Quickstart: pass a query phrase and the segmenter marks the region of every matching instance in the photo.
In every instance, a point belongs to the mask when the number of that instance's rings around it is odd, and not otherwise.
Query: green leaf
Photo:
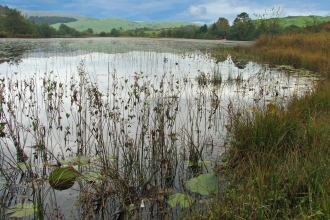
[[[134,208],[134,204],[130,204],[128,207],[128,212],[131,212]]]
[[[314,214],[317,215],[322,215],[323,217],[324,213],[320,210],[319,210]]]
[[[82,155],[78,155],[77,157],[71,157],[66,160],[68,164],[74,165],[85,166],[91,165],[90,164],[90,158]]]
[[[182,208],[186,208],[191,206],[193,204],[194,200],[190,195],[180,193],[176,193],[176,194],[170,196],[167,202],[171,207],[174,207],[178,205],[179,204]]]
[[[18,164],[17,162],[18,167],[23,171],[27,171],[28,170],[24,162],[19,162]]]
[[[5,127],[5,125],[8,123],[0,123],[0,131],[3,131]]]
[[[79,180],[89,182],[93,182],[97,183],[101,182],[102,175],[100,174],[102,173],[96,172],[91,171],[89,172],[84,173],[79,177],[76,179]]]
[[[93,162],[108,160],[113,160],[117,158],[113,155],[111,154],[107,154],[109,155],[103,155],[101,156],[97,155],[90,158],[92,163]]]
[[[78,171],[71,167],[66,167],[64,168],[57,168],[52,171],[49,176],[49,182],[52,187],[53,188],[57,190],[65,190],[72,187],[74,184],[75,179],[76,181],[76,177],[80,175]]]
[[[15,218],[20,218],[28,216],[32,214],[34,214],[36,208],[33,203],[28,203],[26,204],[18,204],[13,207],[10,208],[5,211],[5,214],[7,214],[14,213],[8,217]]]
[[[198,194],[204,195],[215,194],[218,190],[218,180],[213,172],[210,173],[204,174],[199,175],[197,178],[193,178],[185,182],[185,184],[186,188],[193,192],[200,193]]]

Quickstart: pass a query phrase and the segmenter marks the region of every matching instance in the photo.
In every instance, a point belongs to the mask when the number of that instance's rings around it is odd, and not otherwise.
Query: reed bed
[[[295,68],[303,68],[320,73],[321,74],[328,77],[329,71],[329,60],[328,58],[330,54],[329,49],[329,43],[330,37],[328,32],[321,32],[319,33],[314,33],[290,34],[280,35],[275,37],[263,36],[256,40],[252,46],[248,47],[235,47],[231,54],[233,57],[249,58],[247,59],[278,65],[289,65]]]
[[[227,176],[229,183],[228,187],[223,196],[214,204],[210,218],[218,219],[330,219],[329,199],[328,195],[330,184],[328,160],[330,139],[328,135],[330,130],[330,84],[329,80],[330,66],[329,54],[330,48],[329,42],[330,38],[330,33],[319,33],[317,34],[296,34],[276,36],[272,38],[263,37],[256,41],[253,46],[244,48],[237,47],[228,52],[235,54],[242,59],[248,57],[271,64],[290,65],[296,68],[305,68],[319,73],[323,77],[314,90],[300,97],[296,96],[291,98],[286,108],[282,108],[277,105],[269,104],[265,110],[255,111],[252,115],[238,110],[231,111],[232,126],[230,128],[231,139],[229,152],[226,165],[219,168],[219,172]]]

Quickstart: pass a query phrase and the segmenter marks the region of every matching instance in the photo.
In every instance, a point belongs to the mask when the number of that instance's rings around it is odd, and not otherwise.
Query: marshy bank
[[[240,110],[233,111],[230,117],[233,122],[231,129],[231,138],[228,157],[226,165],[218,169],[219,173],[227,176],[230,182],[224,196],[214,203],[211,216],[215,218],[230,219],[330,219],[330,199],[328,194],[330,185],[329,151],[330,141],[329,137],[330,127],[330,85],[329,81],[330,65],[330,33],[324,32],[315,34],[297,34],[278,36],[273,38],[263,37],[255,42],[253,46],[248,48],[237,47],[227,52],[239,59],[266,62],[272,65],[288,65],[298,68],[304,68],[320,74],[322,79],[314,90],[300,97],[296,96],[291,97],[287,106],[283,109],[276,105],[268,105],[264,111],[256,111],[252,114],[247,114]]]
[[[286,68],[263,65],[248,61],[241,61],[226,55],[216,59],[210,53],[216,47],[223,55],[227,51],[219,47],[219,41],[199,41],[183,40],[175,41],[156,39],[96,39],[14,40],[1,40],[1,99],[0,154],[1,214],[2,218],[15,217],[42,219],[177,219],[190,215],[210,217],[230,213],[219,208],[215,202],[229,199],[223,193],[232,192],[231,179],[217,174],[219,167],[233,169],[231,173],[238,177],[237,170],[244,170],[239,161],[246,161],[245,149],[236,150],[245,146],[246,137],[253,142],[253,136],[240,129],[246,121],[255,126],[254,118],[263,116],[263,109],[268,109],[268,114],[274,118],[273,123],[278,123],[282,113],[291,107],[286,102],[295,96],[298,101],[301,96],[310,94],[319,78],[306,70],[290,71]],[[259,142],[266,151],[267,141],[276,141],[276,148],[282,144],[294,129],[290,124],[284,124],[274,134],[284,138],[268,138],[268,133],[273,134],[271,125],[255,133],[260,138]],[[222,165],[223,154],[229,150],[227,164]],[[248,173],[248,166],[243,173]]]

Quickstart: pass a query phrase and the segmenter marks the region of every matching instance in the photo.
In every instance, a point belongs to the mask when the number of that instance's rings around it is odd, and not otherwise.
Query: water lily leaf
[[[167,202],[171,207],[174,207],[178,205],[179,204],[182,208],[186,208],[191,206],[193,204],[194,200],[190,195],[180,193],[176,193],[176,194],[170,196]]]
[[[216,193],[218,190],[218,180],[213,172],[205,174],[203,174],[199,175],[197,178],[193,178],[185,182],[185,184],[186,188],[193,192],[199,193],[199,194],[203,195],[207,195]]]
[[[71,167],[67,167],[63,168],[57,168],[52,171],[49,176],[49,182],[52,188],[56,189],[57,190],[65,190],[72,187],[74,184],[74,182],[79,175],[80,175],[78,171]]]
[[[18,164],[17,162],[18,167],[23,171],[27,171],[28,170],[24,162],[19,162]]]
[[[128,207],[128,212],[131,212],[134,208],[134,204],[130,204]]]
[[[69,164],[82,166],[86,166],[90,165],[90,158],[82,155],[79,155],[75,157],[71,157],[66,160],[67,163]],[[63,164],[65,164],[64,162]],[[61,163],[62,165],[62,162]]]
[[[83,173],[82,175],[77,178],[77,180],[79,180],[89,182],[93,182],[97,183],[101,182],[102,175],[100,174],[102,173],[96,172],[91,171],[89,172]]]
[[[15,218],[20,218],[28,216],[35,213],[34,212],[34,211],[36,208],[33,203],[29,203],[25,204],[18,204],[10,208],[5,211],[5,214],[9,214],[11,213],[13,214],[8,217]]]
[[[61,165],[61,167],[65,167],[69,166],[69,162],[65,160],[60,160],[62,161],[59,161]]]
[[[117,158],[113,155],[109,154],[108,155],[102,156],[98,156],[98,155],[91,158],[92,163],[93,162],[105,160],[113,160]]]
[[[8,123],[0,123],[0,131],[3,131],[5,127],[5,125]]]

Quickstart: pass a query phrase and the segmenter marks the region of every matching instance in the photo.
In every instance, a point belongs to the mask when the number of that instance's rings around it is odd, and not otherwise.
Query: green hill
[[[170,28],[192,25],[196,25],[195,23],[179,21],[173,21],[167,22],[163,21],[153,22],[136,22],[124,19],[110,18],[98,19],[93,19],[95,18],[91,19],[82,20],[74,22],[66,23],[67,26],[74,28],[79,31],[83,31],[91,27],[94,31],[94,33],[99,33],[103,31],[108,32],[110,32],[112,28],[127,30],[132,30],[138,28],[144,28],[144,27],[153,29]],[[55,28],[55,29],[59,29],[60,23],[58,23],[51,26]]]
[[[313,24],[314,20],[317,22],[326,22],[330,21],[330,16],[325,17],[321,16],[290,16],[283,18],[282,24],[286,27],[291,25],[295,25],[299,27],[304,27],[309,24]]]
[[[40,17],[52,17],[50,16],[62,17],[73,18],[77,20],[84,20],[89,18],[89,17],[82,15],[80,15],[72,13],[59,13],[43,11],[31,11],[22,9],[18,9],[22,14],[23,15],[27,17],[35,16]]]
[[[37,24],[41,24],[46,23],[50,25],[58,23],[65,23],[74,22],[78,20],[74,18],[65,17],[51,16],[31,16],[27,19],[33,21]]]

